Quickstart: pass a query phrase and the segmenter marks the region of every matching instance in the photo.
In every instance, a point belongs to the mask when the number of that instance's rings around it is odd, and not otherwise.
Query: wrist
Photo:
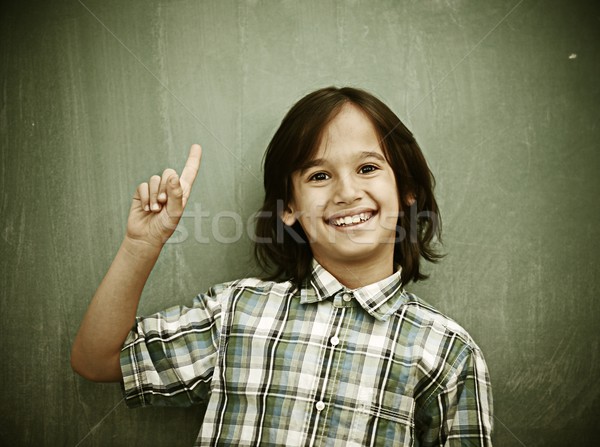
[[[130,256],[137,259],[156,259],[159,255],[161,251],[164,244],[154,244],[147,241],[132,238],[126,235],[121,245],[122,250],[123,250]]]

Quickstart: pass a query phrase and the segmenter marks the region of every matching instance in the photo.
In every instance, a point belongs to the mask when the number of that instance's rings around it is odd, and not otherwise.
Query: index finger
[[[194,182],[198,172],[200,164],[202,151],[201,146],[197,144],[193,144],[190,149],[189,154],[184,167],[182,173],[180,177],[181,181],[186,183],[191,186]]]

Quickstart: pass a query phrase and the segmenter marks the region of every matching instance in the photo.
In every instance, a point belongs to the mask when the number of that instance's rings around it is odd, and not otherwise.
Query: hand
[[[149,182],[145,182],[139,185],[134,195],[128,219],[126,237],[132,240],[149,244],[155,247],[162,247],[175,230],[182,215],[200,166],[201,156],[201,147],[197,143],[190,147],[189,155],[180,177],[178,176],[176,171],[170,168],[164,170],[161,176],[155,175],[150,178]]]

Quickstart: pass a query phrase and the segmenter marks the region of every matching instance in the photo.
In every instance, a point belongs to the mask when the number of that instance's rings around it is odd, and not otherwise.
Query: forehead
[[[344,105],[338,113],[328,124],[324,129],[318,146],[309,159],[323,159],[333,152],[339,155],[349,155],[360,152],[371,152],[383,154],[380,143],[380,137],[375,127],[369,117],[358,107],[351,103]]]

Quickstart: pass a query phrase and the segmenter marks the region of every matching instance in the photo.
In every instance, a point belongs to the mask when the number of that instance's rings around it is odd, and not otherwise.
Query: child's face
[[[284,222],[291,226],[298,220],[307,236],[315,259],[326,267],[335,264],[348,265],[365,262],[388,263],[392,267],[396,227],[400,206],[394,173],[379,145],[379,139],[373,125],[360,109],[348,103],[325,129],[322,141],[314,158],[304,168],[292,173],[293,197],[282,217]]]

